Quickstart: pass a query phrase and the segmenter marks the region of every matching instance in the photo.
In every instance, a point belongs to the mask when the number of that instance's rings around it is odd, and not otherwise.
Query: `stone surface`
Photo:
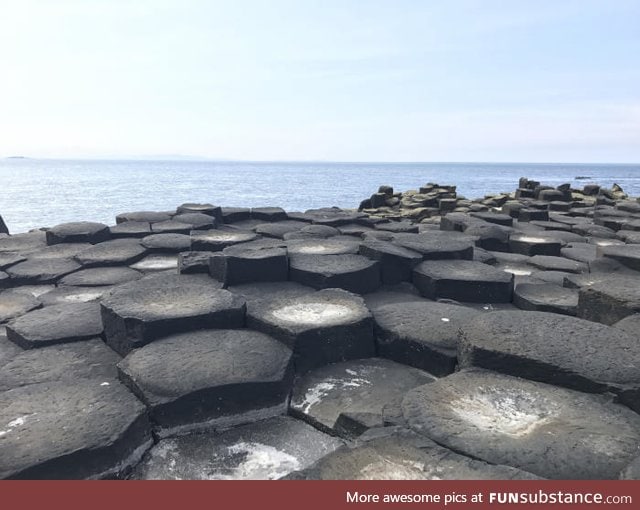
[[[529,234],[514,234],[510,236],[509,245],[512,252],[530,256],[538,255],[559,256],[562,245],[562,241],[556,240],[533,233]]]
[[[435,380],[431,374],[380,358],[371,358],[333,364],[316,369],[296,381],[290,404],[290,412],[295,416],[300,417],[321,430],[349,438],[357,437],[369,428],[397,422],[401,418],[397,409],[404,396],[409,390]]]
[[[608,246],[600,248],[599,250],[602,256],[615,260],[619,262],[627,267],[636,271],[640,271],[640,245],[628,244],[629,245],[615,246]]]
[[[351,254],[357,254],[359,249],[357,240],[343,240],[335,238],[329,238],[327,239],[315,239],[291,240],[287,242],[287,247],[289,255],[328,255]]]
[[[191,249],[195,251],[221,251],[226,247],[241,243],[257,240],[259,236],[253,232],[230,228],[202,231],[195,231],[191,232]]]
[[[274,293],[271,299],[252,300],[247,317],[248,326],[273,336],[294,350],[296,371],[301,372],[330,363],[352,359],[369,357],[375,355],[372,318],[361,297],[336,289],[328,289],[312,293],[302,292],[291,295],[286,294],[281,297]]]
[[[124,355],[132,349],[139,347],[159,338],[177,333],[206,328],[235,328],[244,326],[245,300],[227,291],[218,289],[212,284],[186,281],[175,279],[175,283],[165,283],[161,278],[130,283],[115,289],[101,301],[102,318],[104,322],[106,342],[117,352]]]
[[[7,338],[24,349],[36,348],[56,344],[74,342],[95,338],[103,333],[103,327],[100,312],[100,306],[96,303],[71,303],[44,307],[44,308],[31,311],[13,320],[7,324]]]
[[[211,253],[207,251],[187,251],[178,254],[178,272],[181,274],[209,274],[209,261]]]
[[[187,251],[191,249],[191,237],[188,235],[176,233],[162,233],[160,234],[153,234],[144,238],[140,241],[141,245],[151,253],[178,253],[182,251]]]
[[[339,255],[298,255],[290,256],[290,279],[299,283],[318,289],[333,288],[341,288],[355,293],[362,294],[376,290],[380,285],[380,267],[378,263],[360,255],[345,254]]]
[[[291,384],[291,349],[265,334],[248,330],[203,330],[170,336],[134,351],[117,365],[121,380],[148,405],[152,419],[160,428],[160,435],[180,434],[191,430],[215,427],[223,428],[283,413]]]
[[[151,234],[151,228],[150,223],[138,221],[126,221],[109,228],[112,239],[129,238],[141,238]]]
[[[74,479],[110,477],[125,474],[128,468],[137,462],[152,442],[145,407],[123,386],[114,380],[105,385],[103,379],[87,379],[68,382],[34,384],[0,392],[0,422],[2,426],[0,444],[0,478],[45,479]]]
[[[8,252],[4,253],[0,252],[0,272],[11,266],[23,261],[27,260],[25,256],[15,253]]]
[[[578,300],[578,291],[574,289],[564,288],[558,285],[552,283],[540,284],[529,284],[525,283],[516,286],[513,297],[513,303],[520,309],[525,310],[551,312],[575,316],[577,312]]]
[[[509,465],[550,479],[613,479],[636,456],[640,442],[640,416],[622,406],[616,405],[601,397],[484,371],[463,371],[410,391],[403,401],[404,415],[412,429],[457,452],[495,464]]]
[[[639,339],[640,341],[640,313],[631,315],[613,324],[613,328],[614,327],[626,333]]]
[[[177,272],[178,264],[178,259],[177,255],[166,255],[159,254],[155,255],[150,255],[131,265],[130,268],[147,273],[151,272],[172,270]]]
[[[40,300],[30,295],[13,291],[5,291],[0,293],[0,324],[26,313],[34,309],[39,308],[42,304]]]
[[[116,218],[117,225],[126,222],[141,222],[153,224],[158,222],[167,221],[171,219],[170,215],[164,212],[146,211],[139,211],[135,212],[131,212],[118,214]]]
[[[20,234],[0,238],[0,253],[6,253],[13,252],[26,253],[46,247],[46,235],[44,231],[36,231]]]
[[[136,280],[142,277],[142,273],[126,267],[93,267],[95,268],[84,269],[70,274],[62,278],[59,282],[59,286],[79,286],[90,287],[109,286],[116,285]]]
[[[73,222],[56,225],[46,232],[47,245],[53,245],[63,243],[87,243],[96,244],[108,240],[110,237],[109,227],[101,223],[89,222]]]
[[[610,274],[589,280],[588,285],[582,286],[579,291],[578,316],[585,319],[609,325],[613,324],[632,314],[640,313],[640,278],[627,275]]]
[[[75,303],[83,303],[97,301],[113,289],[113,286],[105,285],[107,286],[92,287],[70,286],[64,286],[58,287],[43,294],[38,297],[43,306],[48,306],[60,304]]]
[[[393,242],[398,245],[421,254],[424,260],[445,260],[456,259],[471,260],[473,256],[473,245],[470,238],[466,236],[449,232],[432,231],[432,232],[420,234],[398,234],[393,237]]]
[[[74,261],[69,259],[61,259],[35,260],[24,261],[10,267],[6,271],[15,285],[36,285],[41,284],[54,283],[64,276],[77,270],[81,269],[81,265]]]
[[[588,266],[584,263],[562,257],[536,255],[529,258],[527,263],[539,269],[547,271],[560,271],[574,273],[581,273],[588,272]]]
[[[147,253],[147,249],[141,245],[137,239],[114,239],[114,240],[103,242],[86,249],[75,255],[75,259],[85,267],[106,266],[129,265],[141,260]]]
[[[215,217],[200,213],[181,213],[173,216],[172,221],[178,222],[186,224],[190,226],[192,230],[203,230],[215,228],[218,224]]]
[[[447,298],[463,302],[498,303],[511,301],[513,289],[513,276],[483,263],[474,261],[458,260],[435,260],[423,262],[414,268],[412,278],[414,284],[423,296],[430,299]]]
[[[209,261],[209,275],[226,285],[235,285],[259,281],[278,281],[287,280],[289,271],[289,264],[286,249],[278,247],[266,247],[258,246],[253,248],[242,245],[227,247],[221,252],[213,253]]]
[[[423,258],[422,254],[413,251],[382,240],[369,239],[360,245],[359,250],[360,254],[373,260],[377,260],[380,264],[381,278],[382,283],[392,285],[404,281],[409,281],[411,278],[411,271]]]
[[[422,369],[437,375],[445,375],[454,371],[457,361],[458,329],[481,313],[466,307],[422,300],[424,301],[403,302],[378,306],[373,309],[378,350],[379,355],[401,363]]]
[[[264,421],[235,428],[219,434],[205,433],[162,440],[148,453],[132,475],[132,479],[158,480],[255,480],[278,479],[296,470],[304,469],[342,445],[342,441],[327,435],[298,420],[288,417],[275,417]]]

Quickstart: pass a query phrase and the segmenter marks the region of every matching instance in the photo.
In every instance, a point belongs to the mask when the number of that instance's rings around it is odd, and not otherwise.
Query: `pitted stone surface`
[[[452,232],[432,231],[431,232],[419,234],[398,234],[393,236],[393,242],[400,246],[421,254],[424,260],[447,260],[456,259],[471,260],[473,257],[473,244],[470,237]]]
[[[155,255],[150,255],[131,265],[130,268],[143,272],[151,272],[171,270],[177,272],[178,264],[178,255],[169,255],[157,254]]]
[[[56,225],[46,232],[47,245],[51,245],[63,243],[85,243],[96,244],[108,240],[110,237],[109,227],[101,223],[87,222],[73,222]]]
[[[36,231],[20,234],[0,238],[0,253],[7,253],[11,252],[28,253],[32,251],[36,251],[46,247],[46,235],[44,231],[40,230]]]
[[[92,245],[88,243],[63,243],[50,246],[47,246],[39,250],[30,252],[28,255],[28,260],[39,260],[62,259],[71,259],[81,252],[91,247]]]
[[[513,301],[514,305],[523,310],[550,312],[568,315],[575,316],[577,312],[578,300],[578,291],[574,289],[564,288],[553,283],[533,284],[526,283],[515,286]]]
[[[38,308],[43,305],[40,300],[30,295],[9,290],[9,291],[0,292],[0,323],[3,323],[9,320],[24,314],[34,309]]]
[[[141,238],[151,234],[150,224],[148,222],[132,221],[127,221],[110,227],[111,239],[129,238]]]
[[[561,257],[539,255],[535,255],[528,260],[527,263],[541,270],[554,271],[561,271],[573,273],[581,273],[588,272],[588,268],[587,264]]]
[[[38,298],[41,302],[43,306],[48,306],[60,304],[75,303],[83,303],[97,301],[101,299],[107,293],[113,289],[113,286],[86,287],[74,286],[58,287],[50,291],[43,294]]]
[[[599,250],[602,256],[615,260],[636,271],[640,271],[640,245],[628,244],[627,245],[617,246],[608,246],[600,248]]]
[[[7,326],[7,335],[8,339],[25,349],[37,348],[55,344],[66,343],[87,340],[99,336],[104,332],[100,312],[100,306],[96,303],[71,303],[44,307],[44,308],[31,311],[11,321]]]
[[[320,432],[299,420],[284,416],[235,428],[220,434],[206,433],[162,440],[149,452],[130,478],[153,480],[159,479],[166,480],[186,479],[191,480],[243,480],[278,479],[296,470],[304,469],[342,445],[340,440]]]
[[[630,315],[640,312],[640,276],[607,274],[588,280],[587,284],[580,288],[577,316],[582,318],[610,325],[615,323]]]
[[[165,212],[145,211],[139,211],[135,212],[131,212],[118,214],[116,218],[117,225],[126,222],[143,222],[152,224],[158,222],[170,220],[171,216]]]
[[[190,250],[191,246],[191,239],[189,235],[174,233],[163,233],[159,234],[153,234],[142,239],[140,244],[144,247],[151,253],[177,253]]]
[[[537,479],[535,475],[503,465],[494,465],[458,454],[440,446],[425,437],[397,427],[373,430],[351,445],[346,445],[321,459],[309,468],[291,474],[286,479],[329,480],[502,480]]]
[[[378,262],[359,255],[346,254],[336,255],[305,255],[299,254],[290,256],[290,278],[294,281],[317,289],[338,288],[361,294],[375,291],[380,285],[380,267]]]
[[[0,372],[0,392],[25,385],[46,382],[65,381],[72,386],[77,379],[101,379],[109,384],[117,379],[116,365],[121,358],[98,338],[90,341],[46,347],[39,349],[25,351],[15,356],[3,366]]]
[[[289,269],[289,265],[286,248],[263,246],[258,244],[251,247],[244,245],[231,246],[213,254],[209,260],[209,275],[226,285],[236,285],[245,283],[269,281],[278,281],[287,280]]]
[[[199,428],[223,427],[283,413],[293,374],[291,367],[291,350],[281,343],[265,334],[248,330],[204,330],[170,336],[134,351],[118,364],[121,380],[149,406],[152,419],[161,427],[161,436]]]
[[[74,261],[69,259],[55,259],[39,260],[28,260],[9,267],[6,272],[14,283],[18,285],[28,285],[54,283],[64,276],[77,270],[81,269],[81,265]]]
[[[462,366],[476,366],[530,379],[589,392],[613,391],[623,392],[640,386],[640,345],[635,338],[617,329],[572,317],[543,312],[506,311],[485,314],[474,319],[461,328],[459,361]]]
[[[511,301],[513,288],[513,275],[479,262],[462,260],[436,260],[423,262],[413,269],[413,283],[420,291],[422,295],[430,299],[446,298],[464,302],[498,303]]]
[[[411,389],[433,381],[435,377],[428,373],[381,358],[370,358],[334,364],[316,369],[296,381],[290,405],[291,413],[309,422],[317,428],[347,437],[358,436],[371,426],[382,426],[396,421],[400,418],[393,408],[397,408],[405,394]]]
[[[640,437],[640,416],[626,408],[612,403],[601,397],[485,371],[462,371],[410,391],[403,401],[404,415],[412,429],[457,452],[495,464],[509,465],[546,478],[559,479],[613,479],[639,453]]]
[[[103,242],[81,251],[75,255],[75,259],[85,267],[106,266],[127,265],[132,264],[142,259],[147,253],[147,249],[141,245],[137,239],[114,239],[114,240]]]
[[[120,475],[137,462],[152,443],[145,407],[123,386],[116,381],[110,381],[105,386],[104,379],[87,379],[68,382],[34,384],[0,392],[0,478],[45,479],[72,479],[95,478]]]
[[[191,231],[191,249],[195,251],[221,251],[225,248],[233,245],[256,240],[259,236],[253,232],[232,228],[223,228],[219,229],[202,231]]]
[[[425,370],[437,375],[443,375],[453,372],[457,362],[458,330],[482,312],[461,306],[425,301],[413,301],[380,306],[373,309],[379,355],[401,363]]]
[[[142,277],[142,273],[126,267],[93,267],[95,268],[84,269],[70,274],[62,278],[59,283],[60,286],[76,286],[93,287],[117,285],[136,280]]]
[[[614,327],[623,331],[628,334],[637,338],[640,340],[640,313],[637,314],[631,315],[613,324],[613,328]]]
[[[200,283],[179,283],[184,280],[175,279],[165,283],[163,278],[159,278],[126,284],[114,290],[101,301],[102,316],[105,326],[105,337],[108,344],[115,350],[123,355],[136,348],[162,337],[177,333],[206,328],[232,328],[243,327],[246,304],[244,299],[225,290],[217,289],[215,285],[208,285]]]
[[[295,356],[296,371],[303,372],[315,367],[346,360],[373,356],[375,352],[372,318],[362,299],[358,296],[339,289],[328,289],[322,291],[282,297],[275,294],[272,299],[253,300],[248,311],[247,320],[248,326],[271,335],[280,340],[293,349]]]
[[[290,255],[328,255],[351,254],[357,254],[359,249],[357,240],[341,240],[329,238],[325,239],[316,239],[294,240],[287,242],[287,248]]]

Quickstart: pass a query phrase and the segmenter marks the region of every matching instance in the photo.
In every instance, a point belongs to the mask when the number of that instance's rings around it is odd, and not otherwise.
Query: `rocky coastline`
[[[550,186],[522,177],[515,191],[471,200],[457,195],[456,186],[431,183],[403,193],[384,185],[352,211],[329,208],[290,213],[278,207],[230,208],[207,204],[184,204],[171,211],[141,211],[118,214],[113,225],[81,221],[13,235],[0,216],[0,479],[80,479],[103,478],[158,479],[638,479],[640,475],[640,200],[627,196],[621,188]]]

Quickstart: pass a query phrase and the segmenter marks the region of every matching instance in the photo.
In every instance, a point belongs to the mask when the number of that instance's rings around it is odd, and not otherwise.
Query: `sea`
[[[247,162],[136,160],[68,160],[7,158],[0,160],[0,213],[12,234],[72,221],[94,221],[112,225],[118,213],[141,210],[168,211],[185,202],[209,203],[230,207],[279,206],[288,211],[300,211],[323,207],[357,208],[360,202],[376,191],[380,185],[392,185],[397,192],[415,189],[429,182],[457,185],[458,194],[468,198],[479,198],[491,193],[515,191],[520,177],[527,177],[552,185],[568,183],[578,188],[592,182],[609,187],[616,183],[632,196],[640,196],[640,164],[430,163],[350,163],[328,162]]]

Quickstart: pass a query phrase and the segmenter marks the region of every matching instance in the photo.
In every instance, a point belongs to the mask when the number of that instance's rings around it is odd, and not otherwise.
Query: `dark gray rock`
[[[221,251],[225,248],[237,244],[244,243],[256,240],[259,236],[252,232],[229,228],[221,228],[221,229],[202,231],[195,231],[191,232],[191,250],[196,251],[212,251],[214,252]]]
[[[537,284],[524,283],[516,286],[514,292],[513,301],[514,305],[523,310],[550,312],[568,315],[575,316],[577,312],[578,300],[578,291],[574,289],[565,288],[553,283]]]
[[[38,299],[44,306],[48,306],[61,304],[82,303],[98,301],[105,295],[113,289],[113,286],[107,286],[92,287],[70,286],[64,286],[56,288],[39,296]]]
[[[154,224],[159,222],[171,220],[171,216],[167,213],[163,212],[147,211],[140,211],[136,212],[123,213],[116,216],[116,223],[119,224],[126,222],[133,222]]]
[[[130,238],[142,238],[151,234],[150,224],[148,222],[134,221],[125,221],[109,228],[112,239]]]
[[[177,333],[207,328],[231,328],[244,327],[245,300],[227,291],[218,289],[213,283],[209,284],[184,281],[175,278],[175,283],[165,282],[160,279],[133,282],[115,289],[101,301],[102,318],[104,322],[106,342],[117,352],[123,355],[136,348],[163,337]]]
[[[211,204],[186,203],[181,205],[177,209],[177,214],[196,213],[205,214],[216,218],[218,223],[222,223],[223,219],[222,208]]]
[[[0,445],[0,478],[25,479],[75,479],[113,477],[125,474],[130,467],[137,463],[152,443],[145,407],[124,387],[116,381],[107,382],[101,379],[76,380],[72,385],[68,381],[33,384],[13,389],[0,393],[0,423],[4,423]]]
[[[56,225],[46,232],[47,245],[53,245],[63,243],[85,243],[96,244],[110,239],[110,232],[108,226],[100,223],[88,222],[73,222]]]
[[[142,239],[140,244],[151,253],[177,253],[190,250],[191,246],[191,238],[189,235],[173,233],[165,233],[161,234],[153,234]]]
[[[471,212],[469,216],[480,219],[487,222],[499,225],[510,227],[513,223],[513,219],[510,215],[491,212]]]
[[[251,219],[251,209],[247,208],[222,207],[222,216],[224,223],[233,223],[239,221],[243,221]]]
[[[454,371],[457,361],[458,329],[481,313],[466,307],[427,301],[413,301],[377,306],[373,310],[379,355],[407,365],[419,368],[440,376],[448,374]]]
[[[184,213],[175,215],[172,219],[173,221],[183,223],[190,225],[192,230],[203,230],[212,229],[216,227],[218,223],[215,217],[200,213]]]
[[[131,268],[144,273],[150,273],[170,270],[177,274],[178,266],[178,256],[173,254],[153,254],[147,256],[130,266]]]
[[[131,353],[117,365],[121,380],[147,404],[152,419],[160,428],[159,435],[165,436],[214,427],[227,428],[232,425],[254,421],[283,413],[286,409],[286,401],[292,383],[291,350],[280,342],[264,334],[248,330],[204,330],[173,335],[145,346]]]
[[[527,263],[532,266],[545,271],[560,271],[572,273],[583,273],[588,272],[588,266],[584,263],[562,257],[539,255],[535,255],[528,259]]]
[[[30,295],[9,290],[10,291],[0,292],[0,323],[3,323],[9,320],[20,316],[43,305],[40,300]]]
[[[290,257],[290,278],[294,281],[317,289],[334,288],[339,288],[360,294],[372,292],[380,286],[380,267],[378,262],[359,255],[348,254],[334,255],[323,255],[295,254]]]
[[[80,269],[81,265],[74,261],[69,259],[61,259],[37,260],[24,261],[10,267],[6,271],[15,285],[28,285],[47,284],[54,283],[64,276]]]
[[[9,253],[0,253],[0,271],[3,271],[9,267],[23,261],[28,260],[25,256],[15,253],[7,252]]]
[[[257,234],[272,238],[283,239],[285,234],[298,231],[309,224],[305,223],[307,222],[288,220],[269,223],[265,223],[259,226],[254,230]]]
[[[507,303],[511,301],[513,289],[513,275],[480,262],[461,260],[434,260],[423,262],[413,270],[413,282],[423,296],[430,299],[447,298],[463,302],[488,303]]]
[[[170,220],[168,221],[159,222],[151,225],[151,232],[149,232],[149,235],[154,234],[165,234],[169,233],[176,234],[181,234],[186,235],[190,233],[192,229],[192,224],[178,221]]]
[[[120,284],[136,280],[142,277],[142,273],[126,267],[93,267],[95,268],[84,269],[70,274],[62,278],[59,283],[60,286],[91,287],[119,285]]]
[[[25,349],[37,348],[55,344],[67,343],[91,339],[101,335],[104,331],[100,314],[100,306],[96,303],[72,303],[45,307],[31,311],[11,321],[7,326],[7,335],[8,339]]]
[[[290,404],[290,411],[294,416],[302,418],[321,430],[351,438],[359,436],[368,428],[395,423],[401,418],[396,410],[407,392],[412,389],[435,380],[433,376],[420,370],[414,369],[381,358],[371,358],[329,365],[315,370],[296,381]]]
[[[186,251],[180,253],[178,256],[178,272],[181,274],[195,274],[200,273],[205,274],[209,274],[209,260],[212,252],[207,251]]]
[[[613,327],[625,332],[629,335],[633,336],[640,340],[640,313],[631,315],[613,324]]]
[[[512,252],[529,256],[540,255],[555,256],[559,256],[562,245],[561,241],[555,240],[537,233],[525,234],[514,234],[510,236],[509,243]]]
[[[420,234],[398,234],[393,237],[393,243],[421,254],[424,260],[443,260],[456,259],[471,260],[473,257],[473,244],[470,237],[454,234],[450,232],[432,231],[432,232]]]
[[[142,246],[137,239],[115,239],[95,245],[80,252],[75,255],[75,259],[85,267],[107,266],[128,265],[132,264],[142,259],[149,252],[146,248]]]
[[[36,231],[20,234],[0,238],[0,253],[17,252],[22,254],[41,249],[46,247],[46,235],[44,231]]]
[[[393,222],[383,223],[376,225],[377,229],[385,232],[396,233],[418,233],[419,231],[418,226],[408,221],[399,221],[397,222]]]
[[[294,351],[296,372],[302,372],[331,363],[352,359],[369,357],[375,354],[372,317],[361,298],[343,290],[329,289],[318,292],[279,296],[275,293],[271,300],[262,299],[252,300],[247,316],[247,323],[249,327],[266,333],[280,340]]]
[[[287,280],[289,271],[289,263],[286,249],[278,247],[264,247],[260,245],[251,246],[247,244],[227,247],[221,252],[213,253],[209,261],[209,274],[226,286],[252,282],[275,281]]]
[[[623,480],[640,480],[640,457],[638,457],[628,465],[625,468],[620,474],[619,478]]]
[[[613,404],[601,397],[484,371],[463,371],[410,391],[403,401],[404,415],[412,429],[457,452],[495,464],[509,465],[550,479],[613,479],[636,456],[640,439],[640,416],[625,407]]]
[[[640,245],[628,244],[629,245],[615,246],[605,246],[598,249],[602,256],[615,260],[619,262],[627,267],[636,271],[640,271]]]
[[[1,215],[0,216],[0,234],[9,234],[9,230],[6,224]]]
[[[284,234],[283,238],[286,240],[315,238],[327,238],[339,235],[341,232],[337,229],[333,227],[324,225],[308,225],[298,230]]]
[[[287,241],[287,247],[289,255],[328,255],[351,254],[357,254],[359,247],[358,241],[354,239],[348,239],[346,240],[334,238],[326,239],[313,239],[293,240]]]
[[[28,260],[40,260],[63,259],[69,259],[73,258],[78,254],[92,246],[90,243],[63,243],[45,247],[36,251],[30,251],[28,254]]]
[[[245,298],[247,302],[247,309],[251,310],[254,304],[261,301],[265,301],[270,302],[285,299],[296,298],[310,294],[315,294],[316,290],[310,287],[304,286],[294,282],[287,281],[285,282],[262,282],[245,284],[229,287],[228,290]]]
[[[380,265],[381,279],[383,284],[393,285],[411,279],[411,271],[416,265],[422,261],[423,255],[386,241],[372,239],[368,239],[360,245],[359,252],[362,255],[373,260],[377,260]]]
[[[251,208],[251,218],[256,220],[260,220],[269,222],[282,221],[287,219],[287,215],[285,211],[278,207],[263,207],[259,208]]]
[[[547,210],[543,210],[532,208],[521,208],[518,212],[518,222],[528,222],[533,220],[544,221],[549,221],[549,215]]]
[[[228,430],[219,434],[213,433],[196,434],[175,438],[164,439],[151,449],[132,474],[131,479],[160,480],[255,480],[278,479],[296,470],[304,469],[341,446],[343,442],[336,438],[327,435],[300,421],[290,417],[282,416]]]
[[[632,314],[640,313],[640,277],[633,277],[629,275],[621,275],[611,274],[591,279],[591,285],[580,286],[578,309],[577,316],[592,321],[600,322],[609,325],[613,324]]]

